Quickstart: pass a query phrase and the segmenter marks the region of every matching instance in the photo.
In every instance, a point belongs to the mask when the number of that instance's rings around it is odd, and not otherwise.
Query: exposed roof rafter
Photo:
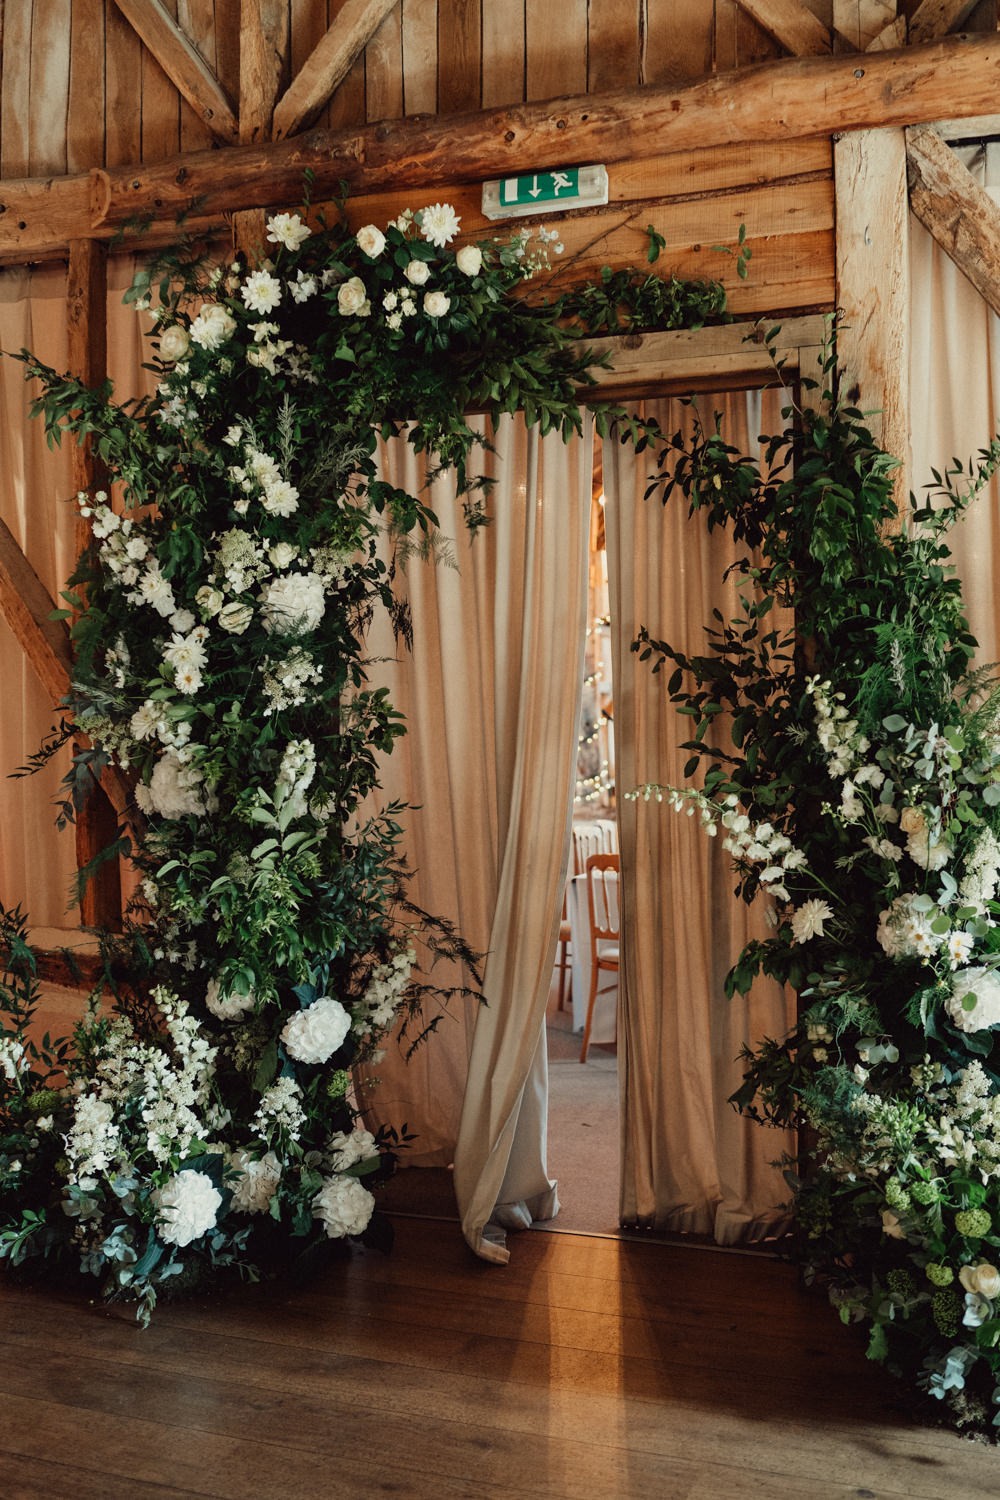
[[[340,12],[304,63],[275,108],[273,124],[273,139],[283,139],[308,126],[333,94],[399,0],[346,0]]]
[[[217,138],[228,145],[238,139],[238,122],[231,102],[204,58],[163,5],[162,0],[114,0],[117,6],[179,91]]]
[[[911,210],[995,312],[1000,313],[1000,208],[933,128],[920,125],[906,130],[907,168]]]

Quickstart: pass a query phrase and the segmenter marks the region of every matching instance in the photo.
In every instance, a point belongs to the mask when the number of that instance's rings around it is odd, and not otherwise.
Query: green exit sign
[[[608,176],[604,165],[570,167],[508,177],[482,184],[482,209],[484,216],[493,219],[549,213],[571,208],[604,204],[608,202]]]

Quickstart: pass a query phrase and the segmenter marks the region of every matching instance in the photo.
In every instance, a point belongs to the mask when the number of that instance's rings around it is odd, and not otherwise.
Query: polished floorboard
[[[223,1500],[333,1500],[545,1497],[549,1500],[874,1500],[983,1500],[1000,1495],[1000,1451],[908,1422],[884,1382],[820,1297],[800,1290],[793,1270],[771,1258],[633,1240],[528,1232],[512,1238],[512,1264],[500,1269],[474,1260],[451,1222],[399,1218],[393,1253],[363,1252],[330,1267],[305,1288],[259,1288],[162,1306],[148,1331],[138,1329],[127,1306],[109,1308],[61,1293],[0,1283],[0,1495],[5,1500],[133,1500],[196,1496]]]

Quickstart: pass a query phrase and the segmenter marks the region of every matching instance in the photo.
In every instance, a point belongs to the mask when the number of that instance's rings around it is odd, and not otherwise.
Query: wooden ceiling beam
[[[202,225],[222,223],[225,214],[252,207],[297,204],[307,168],[314,174],[313,200],[336,195],[341,184],[363,193],[466,183],[559,165],[636,161],[697,147],[821,137],[882,124],[907,125],[993,112],[1000,93],[1000,36],[986,34],[951,38],[894,52],[783,59],[712,77],[678,89],[660,86],[528,104],[450,117],[416,117],[338,132],[314,130],[281,142],[193,153],[166,162],[93,171],[89,176],[0,184],[0,259],[24,261],[80,236],[111,238],[137,218],[149,218],[159,235],[182,215],[194,212]]]
[[[1000,314],[1000,208],[938,134],[929,127],[913,127],[905,132],[911,210],[994,311]]]
[[[347,74],[399,0],[346,0],[340,12],[304,63],[275,108],[273,123],[274,140],[283,139],[310,125]]]
[[[179,91],[216,137],[226,145],[238,140],[238,123],[230,100],[200,53],[167,10],[161,0],[114,0],[117,6]]]
[[[831,50],[831,32],[801,0],[736,0],[741,9],[745,12],[788,52],[795,56],[804,56],[829,54]]]
[[[979,0],[922,0],[909,20],[908,35],[911,43],[926,42],[942,37],[965,21]]]

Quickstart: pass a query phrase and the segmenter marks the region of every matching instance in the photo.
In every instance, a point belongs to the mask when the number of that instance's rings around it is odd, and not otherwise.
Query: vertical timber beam
[[[90,387],[105,380],[107,368],[107,298],[106,245],[93,239],[80,239],[70,242],[67,284],[67,318],[70,371]],[[105,792],[95,783],[86,802],[76,815],[76,851],[78,868],[82,868],[119,836],[118,818]],[[89,881],[81,899],[81,919],[84,926],[120,929],[123,903],[118,861],[107,860]],[[73,455],[74,489],[91,491],[104,480],[88,437],[75,445]],[[90,543],[90,524],[80,517],[77,522],[75,545],[77,556]]]
[[[838,343],[841,398],[865,411],[870,429],[881,446],[901,462],[895,476],[895,494],[900,522],[909,500],[909,315],[908,210],[905,138],[901,128],[884,128],[852,132],[835,141],[837,305],[841,315]]]
[[[247,145],[268,143],[272,137],[275,106],[279,96],[283,60],[288,48],[288,26],[287,7],[278,0],[241,0],[239,138],[241,144]],[[238,211],[231,216],[234,252],[242,252],[250,263],[264,258],[266,211],[261,208]]]

